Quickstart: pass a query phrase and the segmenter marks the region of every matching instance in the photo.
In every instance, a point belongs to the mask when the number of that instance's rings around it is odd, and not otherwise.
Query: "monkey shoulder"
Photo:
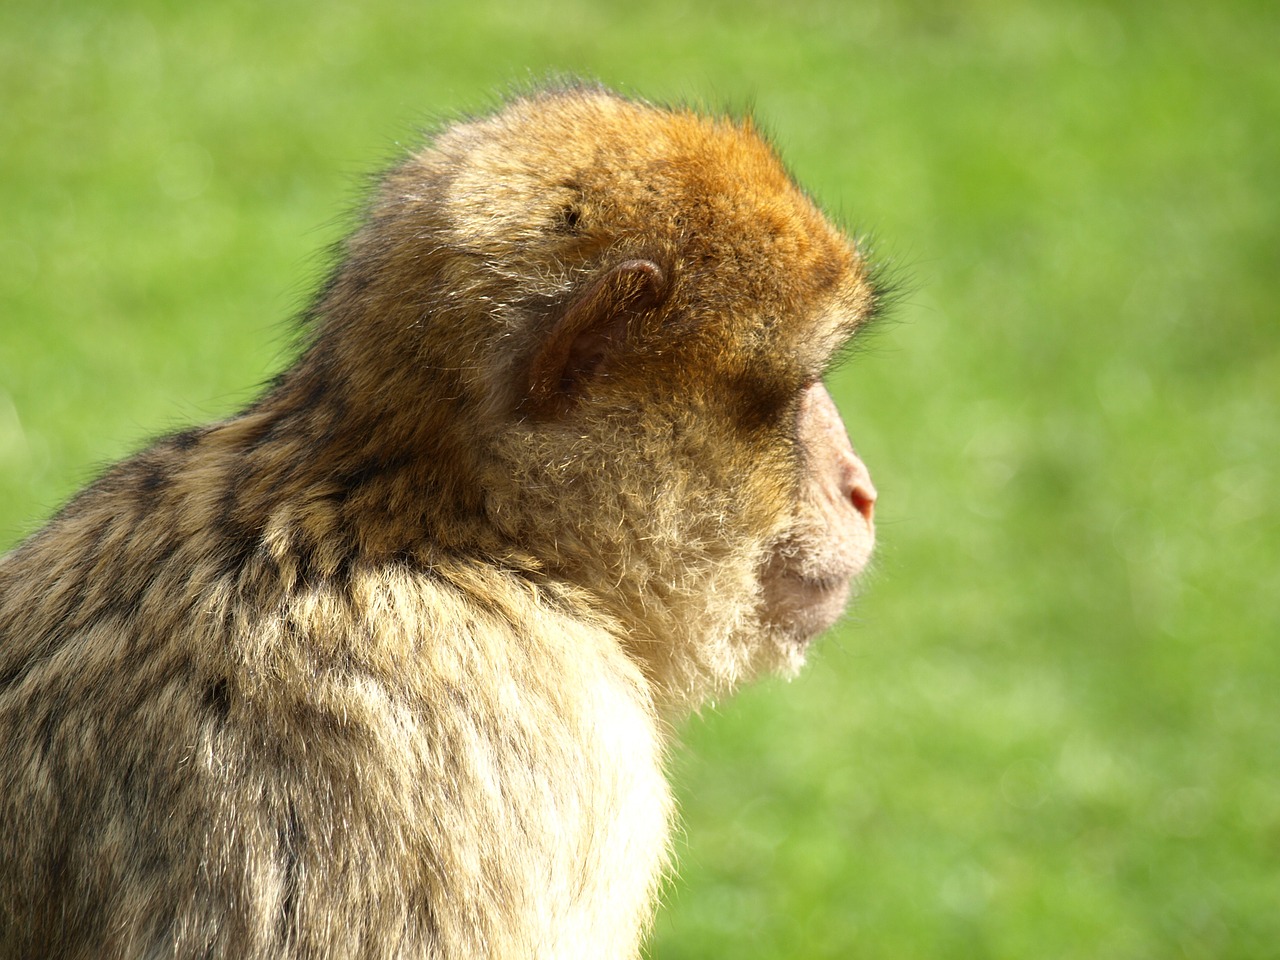
[[[662,745],[645,681],[604,623],[573,614],[560,598],[494,566],[476,565],[442,572],[389,564],[353,570],[346,584],[301,593],[288,603],[281,621],[290,624],[282,651],[259,646],[258,673],[277,677],[273,686],[248,691],[239,722],[273,737],[277,744],[264,746],[261,760],[296,773],[298,790],[288,799],[298,822],[329,824],[329,844],[303,843],[294,850],[309,876],[326,876],[337,848],[346,855],[379,856],[431,910],[438,937],[464,944],[476,929],[493,955],[626,956],[646,924],[665,859],[673,803],[662,770]],[[410,926],[413,896],[403,906]],[[631,864],[623,875],[613,865]]]
[[[662,771],[662,745],[645,681],[606,625],[566,610],[563,599],[491,567],[452,577],[395,563],[353,568],[347,580],[301,586],[259,607],[218,598],[235,586],[213,579],[187,617],[160,637],[103,614],[57,645],[0,698],[8,776],[0,776],[0,810],[22,844],[1,843],[0,893],[28,927],[31,947],[120,936],[135,943],[168,942],[177,923],[205,937],[218,957],[219,917],[236,905],[240,938],[268,955],[280,943],[328,932],[317,953],[378,943],[390,955],[430,955],[429,944],[451,944],[463,955],[627,956],[640,940],[665,862],[672,803]],[[149,905],[175,899],[191,905],[183,918],[156,913]]]

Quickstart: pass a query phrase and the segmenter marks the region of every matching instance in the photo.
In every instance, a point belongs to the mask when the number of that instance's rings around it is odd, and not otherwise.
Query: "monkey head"
[[[316,306],[316,357],[333,389],[358,383],[360,396],[387,399],[363,404],[368,443],[423,462],[418,505],[429,545],[417,549],[428,564],[444,549],[476,550],[554,586],[557,602],[577,602],[617,633],[668,705],[696,705],[762,670],[796,668],[810,639],[836,621],[872,550],[875,491],[822,381],[834,357],[875,311],[875,291],[860,254],[796,185],[751,123],[670,111],[591,87],[528,94],[491,117],[452,125],[386,179],[340,270]]]

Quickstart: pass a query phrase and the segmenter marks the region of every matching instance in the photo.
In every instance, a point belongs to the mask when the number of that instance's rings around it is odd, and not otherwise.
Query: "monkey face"
[[[876,495],[868,470],[852,448],[837,409],[823,383],[818,382],[805,389],[800,402],[796,430],[804,468],[796,526],[776,543],[761,572],[765,619],[801,644],[831,626],[840,616],[849,598],[851,581],[864,570],[871,557],[874,541],[873,513]]]
[[[580,89],[518,100],[494,117],[455,126],[389,177],[373,209],[372,228],[352,240],[355,267],[331,288],[332,299],[361,304],[360,342],[335,346],[337,368],[349,353],[353,380],[378,384],[376,430],[430,474],[421,485],[438,493],[442,522],[428,525],[434,543],[483,543],[489,553],[580,592],[672,700],[694,705],[764,670],[796,668],[809,640],[836,621],[872,550],[874,490],[821,380],[832,358],[874,311],[875,291],[860,253],[799,188],[750,122],[713,119]]]

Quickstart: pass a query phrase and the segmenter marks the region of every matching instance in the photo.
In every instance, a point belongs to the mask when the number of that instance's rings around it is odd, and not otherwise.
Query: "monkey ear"
[[[592,381],[606,372],[610,362],[625,345],[630,325],[637,315],[661,306],[670,291],[667,274],[656,262],[644,259],[633,259],[617,264],[592,281],[572,299],[562,316],[557,320],[532,359],[529,372],[528,389],[522,408],[536,415],[550,415],[560,412]]]

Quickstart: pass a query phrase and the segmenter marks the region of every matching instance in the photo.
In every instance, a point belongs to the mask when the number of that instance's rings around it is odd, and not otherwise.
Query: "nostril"
[[[877,494],[874,488],[868,484],[856,482],[850,485],[849,497],[854,507],[868,522],[872,521]]]

